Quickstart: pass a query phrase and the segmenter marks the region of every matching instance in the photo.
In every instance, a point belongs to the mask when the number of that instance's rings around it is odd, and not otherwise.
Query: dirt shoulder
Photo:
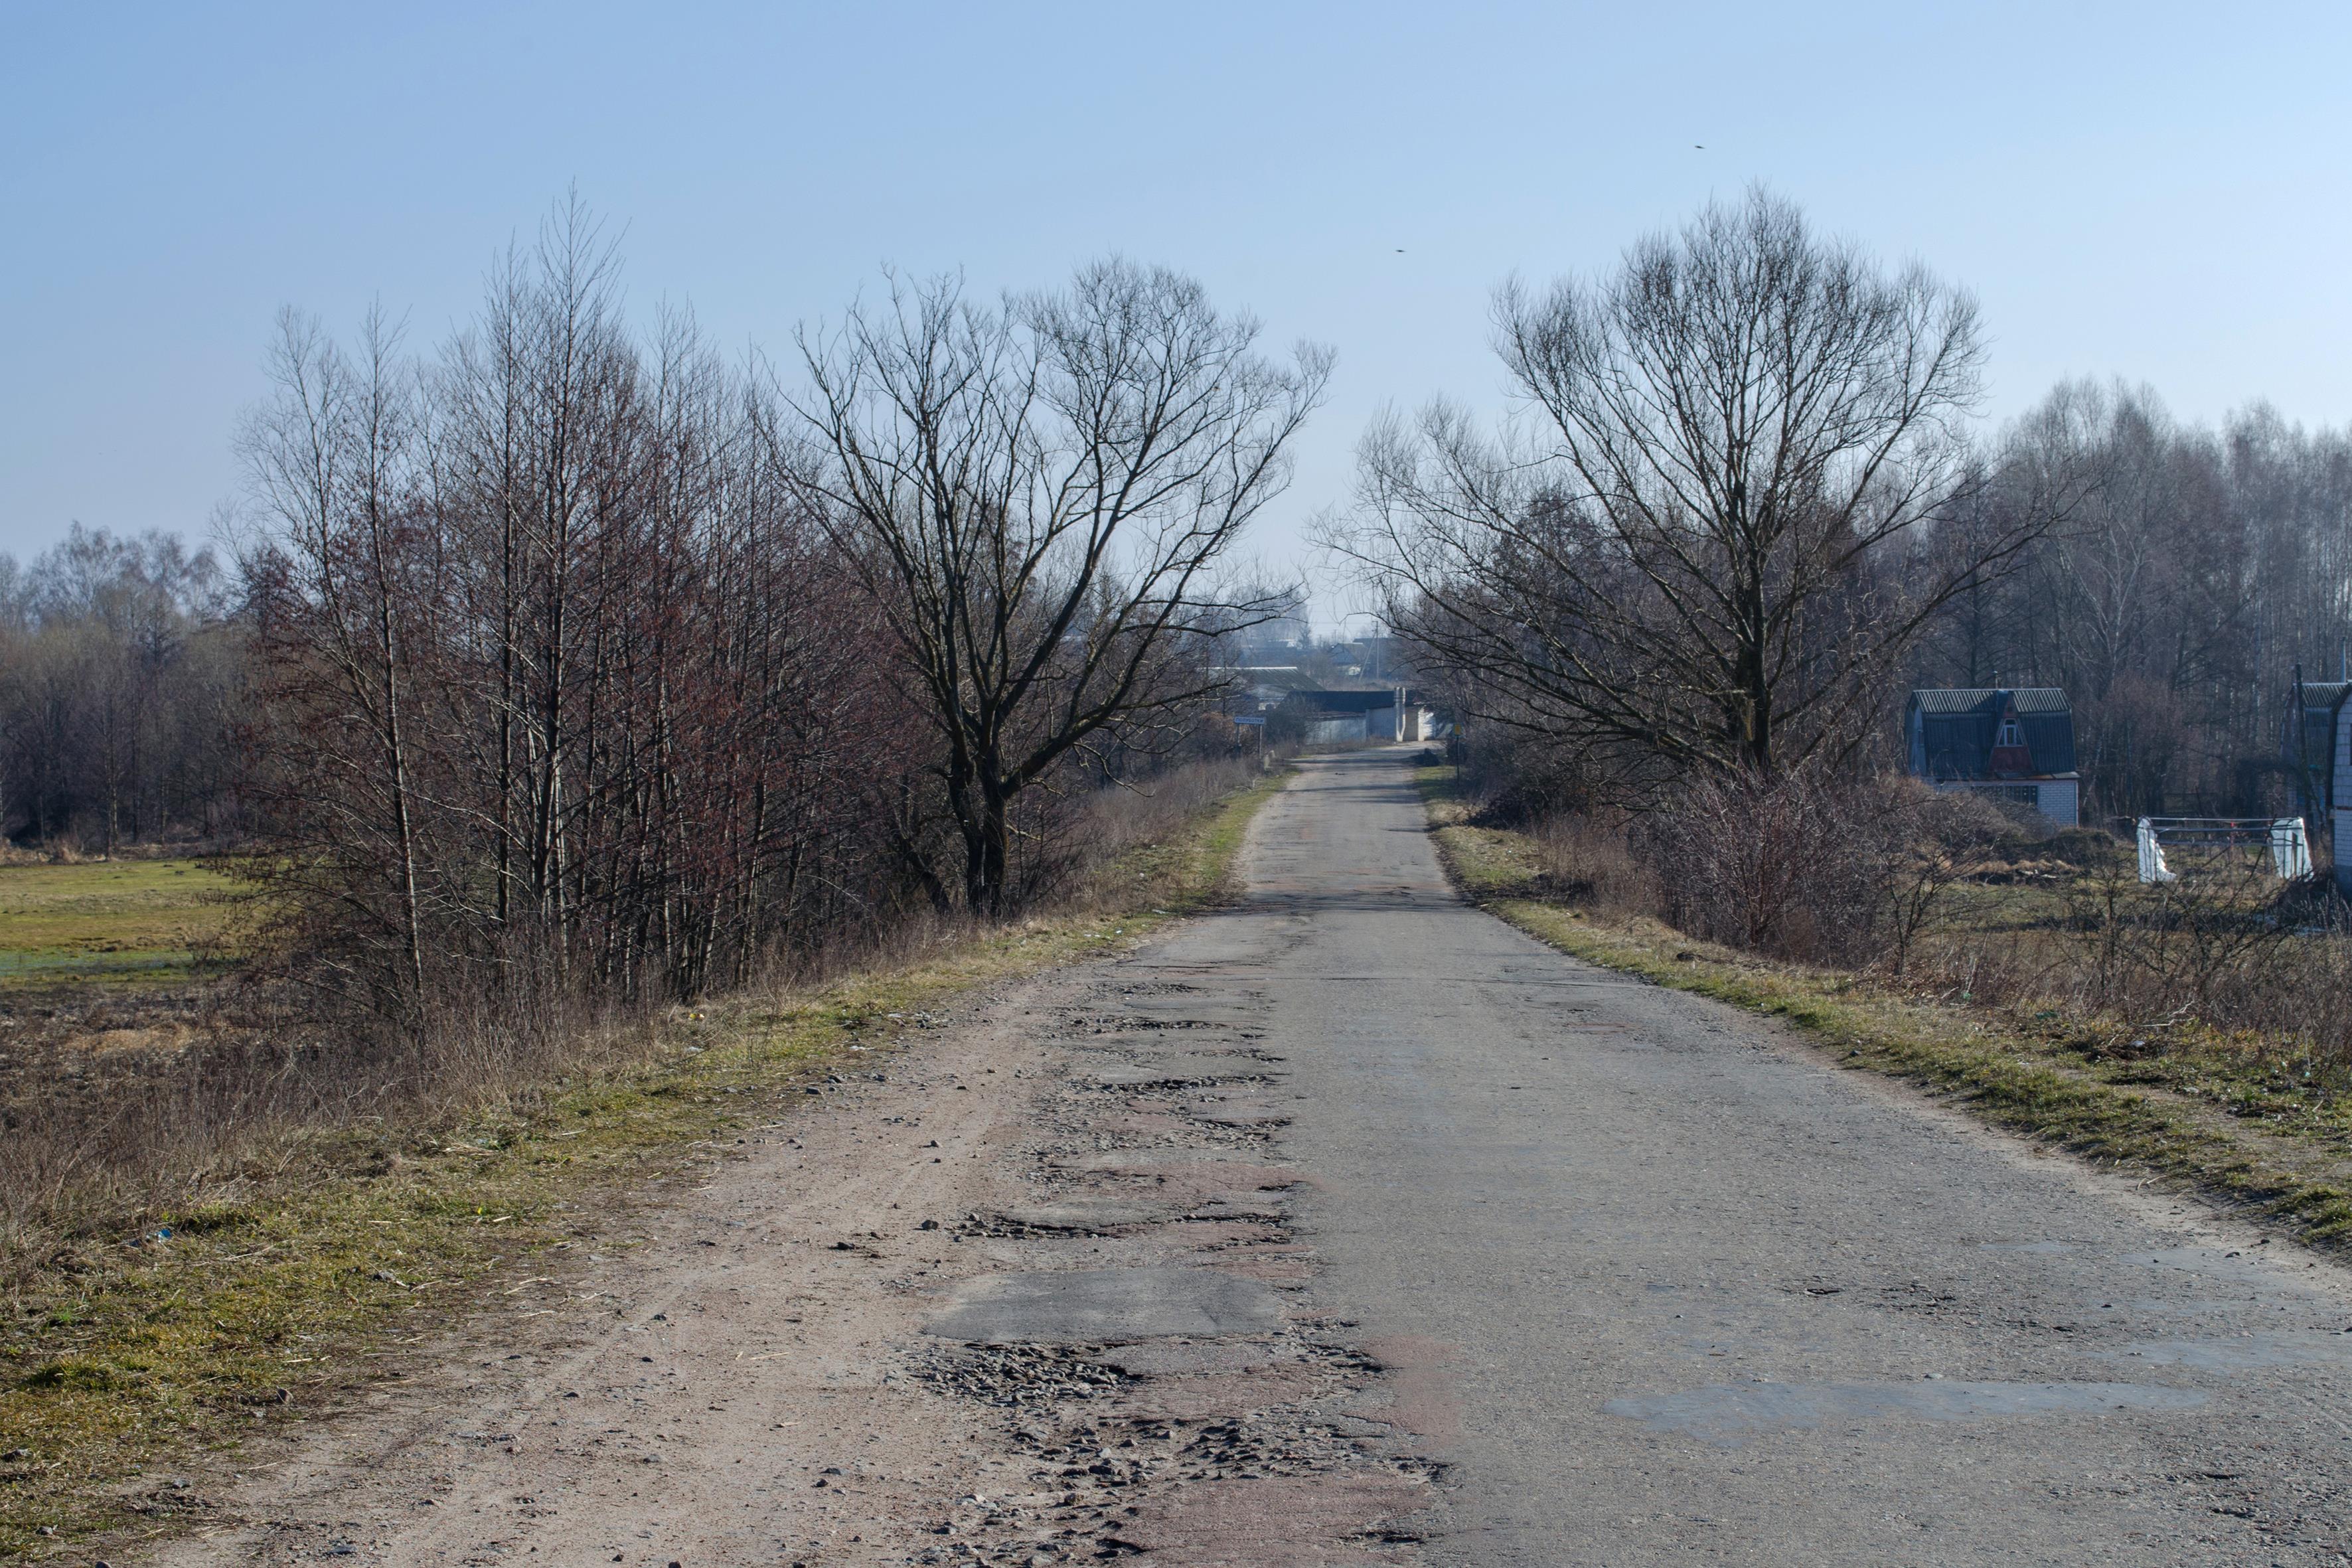
[[[876,1047],[806,1106],[755,1124],[644,1205],[628,1231],[506,1288],[514,1293],[455,1335],[416,1350],[410,1373],[370,1388],[355,1409],[326,1415],[274,1466],[200,1482],[202,1525],[155,1554],[159,1563],[280,1562],[339,1553],[386,1561],[477,1560],[526,1549],[572,1562],[901,1561],[932,1544],[935,1527],[983,1523],[1009,1506],[1042,1507],[1003,1443],[953,1384],[989,1373],[908,1354],[932,1294],[982,1265],[970,1215],[1015,1206],[1026,1194],[1019,1148],[1036,1110],[1042,1058],[1013,1026],[1070,983],[1045,979],[947,1016],[920,1046]],[[1074,1361],[1029,1370],[1080,1387],[1105,1372]]]
[[[1652,920],[1621,917],[1529,896],[1536,883],[1524,836],[1470,823],[1444,768],[1425,768],[1420,778],[1440,857],[1465,896],[1542,942],[1591,963],[1786,1020],[1845,1068],[1879,1073],[1927,1089],[1982,1121],[2059,1146],[2095,1163],[2134,1168],[2235,1211],[2263,1215],[2305,1242],[2341,1249],[2352,1237],[2352,1141],[2335,1119],[2294,1121],[2263,1089],[2273,1070],[2255,1061],[2235,1072],[2207,1059],[2189,1076],[2176,1064],[2100,1058],[2074,1029],[1909,996],[1862,976],[1764,961],[1688,937]]]
[[[1220,804],[1182,836],[1125,867],[1123,897],[1106,907],[1027,922],[933,951],[919,960],[804,992],[739,1000],[676,1014],[637,1062],[547,1084],[541,1094],[450,1126],[401,1130],[364,1126],[279,1155],[285,1173],[257,1169],[234,1201],[213,1202],[132,1237],[86,1238],[17,1285],[0,1317],[0,1559],[89,1558],[245,1517],[235,1478],[287,1452],[313,1453],[313,1430],[413,1386],[446,1392],[444,1348],[477,1321],[534,1344],[602,1322],[645,1273],[639,1259],[679,1222],[671,1210],[725,1164],[777,1143],[776,1124],[815,1116],[879,1053],[924,1054],[947,1015],[1034,973],[1118,948],[1222,894],[1244,830],[1280,779]],[[897,1179],[859,1166],[871,1133],[852,1128],[836,1175],[781,1143],[764,1183],[815,1216],[840,1194]],[[946,1178],[956,1167],[934,1151],[915,1176]],[[957,1090],[914,1088],[928,1104]]]

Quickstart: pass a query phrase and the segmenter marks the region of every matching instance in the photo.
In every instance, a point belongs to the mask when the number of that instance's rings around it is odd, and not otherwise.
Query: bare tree
[[[240,444],[276,549],[249,567],[268,637],[299,651],[277,661],[286,676],[275,696],[289,698],[297,687],[341,722],[313,727],[309,739],[328,750],[341,789],[310,792],[308,801],[325,823],[331,875],[349,879],[339,897],[397,946],[395,1007],[407,1012],[418,1005],[425,985],[410,689],[417,678],[408,633],[430,586],[415,580],[411,546],[416,416],[413,378],[398,358],[398,329],[373,309],[366,319],[357,364],[345,358],[312,319],[284,310],[268,363],[276,396],[248,417]],[[365,871],[380,871],[392,889],[390,914],[374,905]]]
[[[1462,670],[1503,721],[1670,767],[1769,773],[1848,747],[1876,708],[1878,678],[1942,603],[2011,560],[2046,524],[2029,511],[1969,536],[1964,552],[1924,552],[1916,545],[1971,479],[1961,421],[1978,395],[1981,341],[1973,300],[1915,266],[1889,274],[1853,246],[1815,237],[1793,205],[1758,189],[1738,206],[1711,205],[1678,232],[1643,238],[1605,280],[1563,280],[1541,294],[1509,284],[1496,297],[1497,347],[1528,416],[1491,437],[1446,403],[1375,427],[1361,445],[1360,507],[1331,535],[1386,595],[1397,628],[1420,646],[1423,667]]]
[[[1221,595],[1215,574],[1248,521],[1287,482],[1286,446],[1322,395],[1331,358],[1326,350],[1301,344],[1289,364],[1261,355],[1254,319],[1219,314],[1192,279],[1115,260],[1085,267],[1064,291],[976,306],[953,280],[891,287],[887,309],[853,309],[838,331],[802,336],[809,390],[790,402],[813,437],[801,471],[893,631],[908,690],[939,731],[946,803],[963,843],[965,899],[973,910],[995,913],[1006,905],[1016,797],[1089,746],[1164,722],[1219,688],[1204,659],[1187,658],[1198,635],[1235,629],[1276,613],[1275,596]]]

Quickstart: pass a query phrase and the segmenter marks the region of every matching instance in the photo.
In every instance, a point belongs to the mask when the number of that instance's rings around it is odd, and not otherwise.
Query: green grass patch
[[[925,1016],[975,988],[1110,951],[1181,915],[1223,901],[1248,820],[1285,781],[1276,773],[1210,808],[1183,834],[1118,862],[1116,902],[989,930],[918,962],[844,979],[776,1002],[732,1001],[673,1013],[642,1065],[551,1082],[530,1100],[440,1128],[368,1126],[318,1135],[257,1158],[295,1176],[253,1182],[250,1195],[165,1219],[137,1236],[89,1240],[60,1258],[0,1314],[0,1556],[38,1558],[91,1542],[180,1528],[169,1500],[142,1502],[136,1477],[236,1443],[398,1369],[404,1347],[486,1304],[551,1288],[536,1278],[573,1247],[625,1248],[627,1200],[652,1182],[733,1146],[736,1136],[805,1104],[802,1081],[862,1048],[893,1047],[915,1037]]]
[[[65,865],[0,865],[0,987],[133,984],[185,980],[209,957],[218,957],[230,935],[237,905],[236,885],[220,870],[200,859],[117,860]]]
[[[2341,1097],[2320,1100],[2294,1086],[2292,1072],[2226,1038],[2189,1039],[2160,1060],[2105,1056],[2105,1032],[2047,1013],[2024,1016],[1910,996],[1870,977],[1771,962],[1694,940],[1654,920],[1567,906],[1528,895],[1537,878],[1531,842],[1522,834],[1472,824],[1446,768],[1423,768],[1418,776],[1441,857],[1460,889],[1491,912],[1550,945],[1585,961],[1774,1017],[1798,1026],[1850,1068],[1872,1070],[1927,1088],[1983,1120],[2101,1163],[2124,1164],[2269,1217],[2307,1242],[2340,1247],[2352,1240],[2352,1132]]]

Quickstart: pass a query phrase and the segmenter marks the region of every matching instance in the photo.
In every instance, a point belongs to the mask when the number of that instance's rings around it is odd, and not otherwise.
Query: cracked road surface
[[[1510,1564],[2300,1564],[2351,1562],[2352,1311],[2338,1268],[2190,1205],[2033,1151],[1831,1062],[1766,1022],[1579,964],[1458,901],[1433,860],[1402,752],[1317,758],[1252,830],[1245,902],[1122,955],[1006,987],[763,1130],[642,1216],[632,1247],[602,1248],[446,1344],[416,1373],[212,1499],[217,1523],[158,1552],[170,1562],[762,1563]]]

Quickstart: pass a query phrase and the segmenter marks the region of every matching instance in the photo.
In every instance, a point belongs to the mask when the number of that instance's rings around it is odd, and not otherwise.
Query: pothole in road
[[[912,1375],[995,1428],[994,1481],[936,1515],[915,1563],[1038,1563],[1100,1561],[1398,1563],[1412,1560],[1419,1541],[1409,1516],[1430,1504],[1439,1468],[1420,1454],[1418,1429],[1363,1415],[1391,1370],[1337,1339],[1339,1321],[1308,1318],[1311,1257],[1292,1230],[1286,1194],[1312,1179],[1270,1150],[1290,1118],[1280,1057],[1262,1045],[1263,1015],[1180,996],[1192,986],[1111,988],[1051,1019],[1067,1077],[1041,1098],[1020,1142],[1022,1198],[969,1213],[952,1228],[983,1246],[992,1274],[964,1279],[930,1316],[908,1359]],[[1159,1007],[1134,1006],[1139,995],[1168,995]]]
[[[910,1367],[912,1376],[942,1391],[975,1403],[998,1406],[1018,1406],[1096,1398],[1097,1394],[1136,1381],[1134,1375],[1092,1357],[1100,1347],[1023,1345],[971,1345],[917,1353]]]
[[[1048,1237],[1120,1235],[1135,1227],[1160,1224],[1181,1217],[1178,1211],[1166,1205],[1081,1200],[969,1214],[954,1226],[958,1234],[975,1238],[1011,1239]]]
[[[1128,1014],[1101,1016],[1083,1016],[1066,1019],[1063,1027],[1075,1034],[1090,1035],[1223,1029],[1235,1026],[1233,1023],[1194,1018],[1155,1018]]]
[[[1299,1327],[1251,1341],[1170,1339],[1127,1346],[971,1347],[932,1352],[916,1375],[1002,1412],[1013,1468],[1002,1489],[967,1497],[932,1528],[938,1542],[916,1553],[916,1563],[1057,1563],[1165,1553],[1173,1562],[1323,1562],[1351,1547],[1348,1561],[1402,1563],[1422,1537],[1407,1521],[1428,1503],[1441,1467],[1407,1452],[1381,1452],[1344,1434],[1329,1411],[1379,1373],[1370,1357],[1316,1341]]]

